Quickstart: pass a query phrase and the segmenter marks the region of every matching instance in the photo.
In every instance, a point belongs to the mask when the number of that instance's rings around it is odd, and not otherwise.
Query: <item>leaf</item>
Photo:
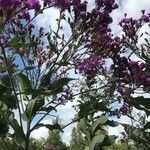
[[[0,112],[5,111],[8,109],[7,105],[3,102],[1,100],[0,103]]]
[[[91,112],[103,111],[107,111],[108,110],[107,106],[109,102],[108,101],[104,101],[100,102],[99,101],[95,99],[95,100],[86,101],[86,102],[79,104],[79,113],[78,114],[80,118],[87,117],[90,113]]]
[[[132,106],[134,106],[136,109],[145,111],[148,116],[150,115],[150,111],[149,110],[150,106],[149,102],[150,104],[150,99],[149,98],[145,98],[142,96],[138,97],[134,98],[132,97],[129,99],[124,99],[125,101],[126,102]],[[142,101],[143,99],[143,103]],[[143,106],[145,107],[142,107]]]
[[[92,134],[96,134],[94,133],[103,125],[107,122],[108,118],[109,117],[103,116],[100,117],[93,123],[92,128]]]
[[[12,137],[14,137],[18,139],[25,139],[25,137],[24,133],[22,129],[18,123],[19,122],[15,119],[13,114],[10,114],[8,118],[7,119],[8,124],[14,129],[14,133],[13,133]]]
[[[14,95],[5,95],[7,96],[3,96],[2,100],[6,105],[8,108],[12,109],[16,109],[17,107],[16,99]]]
[[[63,88],[66,84],[67,86],[69,82],[75,79],[71,78],[62,78],[52,83],[48,88],[50,91],[51,89],[52,94],[56,94],[60,93],[63,89]]]
[[[0,121],[0,137],[2,137],[2,138],[6,136],[6,135],[9,131],[9,126],[7,124]]]
[[[107,136],[109,135],[106,135],[102,144],[104,146],[110,146],[114,144],[117,137],[118,136],[113,135]]]
[[[142,96],[140,96],[135,98],[131,97],[130,99],[131,103],[134,103],[136,105],[143,105],[145,108],[150,109],[150,98],[145,98]]]
[[[10,79],[8,75],[7,75],[1,78],[1,84],[6,87],[10,87],[9,88],[11,87]]]
[[[144,126],[144,130],[150,129],[150,122],[147,122]]]
[[[35,69],[35,67],[25,67],[23,70],[29,71]]]
[[[106,135],[100,134],[102,135],[98,135],[93,138],[91,143],[90,144],[90,150],[95,150],[96,146],[100,145],[104,140],[105,136]]]
[[[49,107],[43,107],[39,110],[41,111],[50,112],[54,110],[55,111],[57,111],[55,107],[51,106],[47,106]]]
[[[18,43],[19,43],[23,36],[17,36],[13,38],[12,38],[10,42],[5,46],[8,47],[11,46],[9,47],[16,45]]]
[[[112,127],[115,127],[119,125],[119,123],[115,121],[111,120],[113,121],[107,120],[106,125],[108,125]]]
[[[145,132],[140,129],[137,128],[130,125],[124,124],[122,124],[125,130],[128,134],[129,138],[130,138],[136,141],[136,142],[143,143],[148,143],[149,144],[150,143],[149,138],[150,140],[150,133],[149,132]]]
[[[62,131],[61,126],[57,123],[52,125],[48,124],[46,124],[40,123],[36,125],[31,131],[36,130],[34,129],[38,129],[42,127],[45,127],[51,131],[54,130],[58,130]]]
[[[0,72],[4,73],[5,72],[7,71],[7,67],[3,66],[0,66]]]
[[[16,43],[15,45],[11,45],[12,47],[19,48],[31,48],[36,47],[36,43]]]
[[[37,46],[36,45],[36,43],[35,42],[29,43],[22,43],[20,42],[21,40],[24,36],[24,35],[20,36],[17,36],[12,39],[7,45],[6,43],[6,47],[10,47],[21,48],[29,48]]]
[[[26,110],[24,116],[27,116],[25,117],[23,118],[27,118],[29,120],[36,115],[36,112],[40,110],[41,107],[45,104],[44,97],[42,94],[41,96],[39,96],[36,98],[29,101],[26,107]]]
[[[50,41],[49,42],[50,50],[54,52],[58,53],[58,50],[55,44]]]
[[[87,130],[88,131],[88,135],[90,135],[89,128],[88,130],[89,125],[85,118],[84,118],[80,120],[79,125],[80,130],[85,134],[87,134]]]
[[[91,149],[87,146],[83,149],[85,150],[89,150]]]
[[[32,90],[32,84],[30,80],[29,80],[27,76],[20,72],[18,75],[21,80],[23,85],[22,85],[25,90],[25,91],[29,91]]]
[[[40,86],[38,87],[42,88],[49,85],[50,83],[50,79],[54,71],[55,70],[52,70],[50,69],[47,74],[43,75],[42,79],[41,80]]]

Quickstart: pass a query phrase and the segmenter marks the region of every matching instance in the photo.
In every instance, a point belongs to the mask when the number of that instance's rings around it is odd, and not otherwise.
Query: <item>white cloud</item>
[[[48,136],[48,129],[44,127],[42,127],[38,129],[33,131],[31,134],[31,138],[32,137],[36,139],[47,138]]]

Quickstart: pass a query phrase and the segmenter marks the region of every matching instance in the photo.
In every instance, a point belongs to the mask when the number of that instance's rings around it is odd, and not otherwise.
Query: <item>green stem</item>
[[[25,140],[26,138],[25,143],[25,150],[29,150],[29,146],[30,142],[29,143],[30,135],[31,132],[30,129],[31,122],[29,120],[27,123],[27,131],[26,136]]]

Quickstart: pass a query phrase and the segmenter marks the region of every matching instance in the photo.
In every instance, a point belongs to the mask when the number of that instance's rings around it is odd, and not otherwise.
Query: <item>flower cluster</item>
[[[71,87],[65,86],[67,87],[64,87],[62,92],[59,94],[58,95],[58,101],[65,103],[69,101],[70,100],[72,100],[72,92],[70,88]]]
[[[0,8],[5,9],[6,9],[13,6],[15,7],[21,4],[21,0],[0,0]]]
[[[95,53],[99,55],[104,57],[108,57],[112,52],[117,52],[120,48],[120,39],[119,37],[115,37],[115,39],[111,33],[111,29],[109,28],[109,24],[112,23],[112,19],[110,15],[110,14],[112,11],[112,10],[117,8],[116,5],[115,1],[109,1],[99,0],[95,2],[98,6],[99,7],[95,7],[91,12],[92,13],[87,13],[86,18],[85,16],[83,22],[85,25],[84,29],[85,28],[87,28],[89,29],[87,33],[86,34],[86,46],[92,50]],[[84,23],[85,21],[86,23]]]
[[[39,11],[41,6],[40,5],[39,0],[26,0],[25,3],[26,8],[31,9],[36,9],[34,10]]]
[[[102,69],[102,63],[101,59],[97,56],[95,55],[91,55],[90,57],[83,60],[77,60],[75,61],[76,69],[80,71],[78,72],[84,75],[89,79],[91,79],[95,77],[95,76],[98,72],[99,71]]]
[[[114,70],[114,74],[118,82],[122,82],[122,83],[131,85],[131,83],[134,87],[134,88],[138,87],[137,88],[141,86],[145,87],[149,87],[150,85],[150,74],[148,70],[147,71],[148,64],[143,62],[137,61],[128,61],[126,57],[117,57],[119,58],[114,60],[114,65],[112,65],[112,69]]]
[[[122,115],[127,115],[125,114],[131,113],[131,112],[133,108],[133,107],[126,103],[125,102],[119,110],[120,111]]]
[[[0,46],[2,46],[6,44],[8,42],[9,38],[7,35],[0,35]]]
[[[126,13],[125,15],[125,19],[124,17],[119,23],[120,26],[122,27],[123,31],[124,32],[126,37],[130,38],[134,38],[136,34],[136,32],[137,32],[139,28],[141,28],[144,23],[146,23],[150,22],[150,14],[149,12],[146,16],[145,13],[145,12],[146,11],[142,10],[142,15],[141,17],[137,19],[129,18],[126,17]]]

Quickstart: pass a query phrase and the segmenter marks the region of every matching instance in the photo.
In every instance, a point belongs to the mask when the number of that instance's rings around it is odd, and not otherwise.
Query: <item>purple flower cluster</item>
[[[0,46],[3,46],[8,42],[9,38],[8,36],[4,35],[0,35]]]
[[[129,38],[133,38],[136,34],[137,30],[145,23],[146,23],[150,22],[150,14],[149,12],[146,16],[145,13],[145,12],[146,11],[142,10],[142,15],[139,19],[127,18],[125,13],[125,18],[122,19],[119,23],[119,24],[122,28],[124,33],[125,33],[125,36]]]
[[[4,9],[14,6],[14,7],[20,5],[21,4],[21,0],[0,0],[0,8]]]
[[[47,6],[47,5],[52,6],[59,8],[61,8],[63,10],[69,8],[71,6],[72,2],[71,0],[44,0],[44,5]]]
[[[89,79],[90,79],[94,78],[96,74],[97,74],[100,69],[102,69],[102,63],[101,59],[97,56],[95,55],[91,55],[90,57],[83,60],[77,60],[75,61],[76,69],[80,71],[78,72],[84,75]]]
[[[114,60],[114,65],[112,65],[112,69],[114,70],[114,74],[118,81],[120,82],[120,81],[125,84],[131,84],[129,85],[133,84],[135,86],[133,87],[138,87],[142,86],[145,87],[149,87],[150,85],[150,74],[148,70],[147,69],[147,65],[148,67],[147,63],[142,62],[138,61],[128,61],[126,57],[118,57],[118,58]]]
[[[115,0],[96,0],[97,5],[104,8],[105,9],[107,9],[107,11],[112,12],[112,10],[118,8],[118,6],[115,2]]]
[[[41,7],[39,1],[40,0],[26,0],[25,2],[25,6],[29,9],[36,9],[34,10],[39,11]]]
[[[71,87],[64,87],[62,92],[59,94],[58,95],[58,101],[65,103],[72,99],[72,92],[70,88]]]
[[[111,29],[109,28],[109,24],[112,23],[112,19],[110,15],[113,9],[117,8],[114,0],[106,1],[108,0],[97,0],[96,2],[97,6],[90,12],[86,12],[86,10],[78,15],[82,20],[83,24],[83,28],[86,29],[88,28],[90,30],[87,30],[85,42],[86,43],[86,47],[90,48],[93,52],[101,56],[107,55],[108,58],[108,54],[111,54],[111,52],[118,51],[120,48],[120,38],[118,37],[114,38],[112,34],[111,33]],[[80,10],[79,8],[78,10]]]
[[[124,103],[120,109],[119,109],[123,116],[124,115],[125,115],[131,112],[133,108],[133,106],[132,108],[129,104],[125,103]]]

